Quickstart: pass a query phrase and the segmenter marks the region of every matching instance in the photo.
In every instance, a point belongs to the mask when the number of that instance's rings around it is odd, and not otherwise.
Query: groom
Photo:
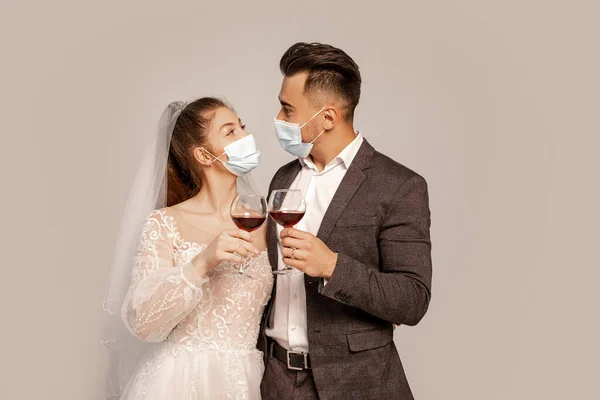
[[[413,399],[393,338],[394,324],[416,325],[426,313],[430,298],[431,270],[430,215],[426,182],[420,175],[375,150],[353,126],[354,111],[359,101],[361,81],[358,65],[344,52],[330,45],[298,43],[287,50],[279,64],[284,76],[279,98],[282,107],[274,124],[280,144],[298,159],[282,167],[274,176],[269,190],[292,188],[303,190],[307,205],[305,217],[294,227],[282,230],[270,219],[268,224],[269,258],[273,269],[281,269],[287,263],[305,274],[277,275],[275,287],[263,321],[259,346],[265,355],[266,369],[261,387],[262,400],[311,399]],[[390,115],[388,137],[399,134],[394,129],[394,117]]]

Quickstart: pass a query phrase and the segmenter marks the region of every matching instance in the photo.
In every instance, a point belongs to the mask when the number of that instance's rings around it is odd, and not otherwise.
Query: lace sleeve
[[[199,276],[190,262],[176,267],[173,262],[173,239],[175,232],[168,224],[165,216],[155,211],[146,220],[139,240],[132,273],[132,281],[122,307],[122,318],[129,331],[142,340],[152,342],[164,341],[174,327],[188,315],[202,298],[202,285],[209,280]]]

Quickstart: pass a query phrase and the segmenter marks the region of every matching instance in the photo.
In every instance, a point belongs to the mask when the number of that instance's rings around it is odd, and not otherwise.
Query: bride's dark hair
[[[192,197],[198,193],[201,187],[202,178],[200,169],[193,166],[197,165],[193,152],[195,148],[206,145],[206,135],[215,112],[219,108],[228,106],[220,99],[209,97],[205,97],[190,103],[183,109],[174,126],[169,149],[167,169],[167,206],[175,205]]]

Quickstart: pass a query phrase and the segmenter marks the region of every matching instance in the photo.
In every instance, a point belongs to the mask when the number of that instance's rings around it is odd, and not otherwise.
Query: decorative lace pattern
[[[255,257],[251,256],[244,260],[245,271],[257,279],[251,279],[238,275],[236,263],[224,262],[209,272],[205,278],[198,277],[191,263],[192,259],[208,246],[183,240],[173,217],[167,216],[163,210],[155,210],[147,219],[140,239],[132,277],[132,283],[122,309],[123,319],[130,331],[143,340],[156,342],[165,341],[170,345],[166,347],[174,358],[180,357],[180,352],[187,351],[186,357],[205,351],[217,351],[223,358],[226,388],[219,388],[227,394],[226,398],[245,399],[248,385],[243,357],[249,357],[262,365],[262,354],[256,348],[262,314],[271,294],[273,279],[266,251]],[[160,367],[164,354],[158,354],[148,359],[135,378],[135,386],[138,391],[146,391]],[[196,362],[188,366],[191,377],[187,399],[199,398],[197,392],[199,385],[193,380],[203,374]]]

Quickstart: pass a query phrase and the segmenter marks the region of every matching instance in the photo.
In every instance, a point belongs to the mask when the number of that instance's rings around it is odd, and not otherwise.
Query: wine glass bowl
[[[238,194],[232,203],[230,209],[230,216],[237,227],[247,232],[252,232],[259,228],[266,220],[268,207],[265,198],[262,196],[251,194]],[[252,278],[252,276],[245,272],[243,266],[243,261],[241,261],[239,267],[238,274],[241,275]]]
[[[294,226],[301,221],[305,214],[306,210],[306,203],[302,191],[298,189],[279,189],[272,191],[269,197],[269,215],[276,223],[284,228],[289,228]],[[272,272],[277,275],[289,275],[295,273],[296,270],[288,265],[285,265],[285,267]]]

